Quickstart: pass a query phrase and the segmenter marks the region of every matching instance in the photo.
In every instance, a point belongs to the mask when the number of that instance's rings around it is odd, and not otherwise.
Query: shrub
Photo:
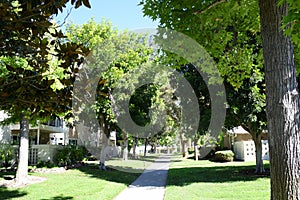
[[[48,168],[52,168],[55,167],[55,164],[50,161],[39,160],[36,165],[37,168],[46,168],[44,167]]]
[[[95,161],[98,159],[89,153],[88,156],[87,154],[83,160],[86,161]]]
[[[17,158],[17,150],[13,148],[10,144],[1,144],[0,147],[0,166],[6,168],[6,169],[11,166],[16,162]]]
[[[217,162],[229,162],[233,161],[234,155],[234,153],[230,150],[222,150],[224,151],[219,151],[215,152],[215,153],[211,160]]]
[[[193,154],[194,152],[194,148],[188,148],[188,152],[189,154]]]
[[[75,164],[78,162],[83,160],[84,159],[86,150],[85,151],[84,147],[72,145],[67,145],[69,146],[65,146],[63,149],[57,150],[57,152],[54,156],[54,163],[59,166],[67,166]]]

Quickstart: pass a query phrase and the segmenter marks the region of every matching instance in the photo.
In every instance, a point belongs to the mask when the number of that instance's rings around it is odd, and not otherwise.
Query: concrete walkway
[[[114,200],[142,200],[140,199],[147,200],[163,200],[164,196],[169,167],[170,161],[170,155],[162,155],[144,171],[129,187],[120,193]]]

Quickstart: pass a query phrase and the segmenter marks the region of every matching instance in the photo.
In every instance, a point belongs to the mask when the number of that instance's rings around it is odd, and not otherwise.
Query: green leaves
[[[266,121],[265,110],[265,91],[262,52],[258,3],[254,0],[230,1],[180,1],[166,0],[162,1],[142,0],[140,4],[143,8],[144,14],[155,20],[159,20],[161,27],[171,29],[185,34],[196,40],[199,44],[203,46],[217,64],[218,69],[225,81],[227,95],[227,99],[229,106],[227,114],[226,125],[231,126],[250,123],[255,127],[262,128],[261,123]],[[168,52],[163,52],[165,62],[169,65],[179,68],[188,65],[186,61],[173,55]],[[204,91],[203,85],[192,76],[188,78],[193,81],[195,86],[199,86],[193,88],[201,91],[198,96],[204,108],[208,98]],[[210,115],[209,107],[206,107],[204,116],[201,116],[201,120]],[[204,126],[209,123],[208,120],[202,120]],[[205,69],[207,73],[213,73],[209,69]]]
[[[112,92],[114,89],[117,82],[127,73],[131,70],[139,67],[144,63],[148,61],[153,51],[146,45],[147,36],[132,33],[127,31],[119,32],[109,21],[105,20],[97,24],[92,18],[88,23],[81,25],[69,24],[66,28],[67,32],[66,34],[71,41],[75,43],[82,44],[87,48],[91,49],[90,57],[93,59],[88,60],[87,73],[85,73],[95,75],[98,82],[96,96],[96,103],[92,107],[95,112],[96,112],[98,119],[104,119],[100,123],[105,123],[107,126],[114,127],[116,122],[111,102],[113,101]],[[90,105],[83,103],[81,105],[83,112],[89,113]],[[82,84],[83,89],[88,89],[84,91],[85,92],[94,86],[91,85],[87,88]],[[85,77],[78,77],[79,82],[84,82]],[[90,80],[92,78],[86,78]]]
[[[47,2],[38,0],[30,1],[2,1],[0,8],[0,16],[1,20],[0,27],[0,43],[1,47],[0,52],[0,110],[5,110],[11,115],[10,122],[19,121],[19,114],[24,111],[29,112],[31,119],[40,118],[48,118],[54,115],[61,115],[69,113],[72,95],[71,91],[74,77],[78,71],[78,67],[83,62],[84,56],[88,53],[88,49],[79,44],[72,43],[67,41],[63,33],[55,28],[57,25],[50,20],[51,16],[64,8],[67,1],[60,1],[56,0]],[[84,5],[88,6],[89,2],[84,0]],[[75,0],[73,3],[79,2]]]
[[[285,32],[288,36],[295,35],[294,39],[299,40],[299,34],[298,34],[300,30],[300,14],[299,9],[300,11],[300,5],[299,1],[295,0],[285,0],[287,1],[281,0],[279,4],[280,7],[284,2],[287,2],[289,7],[288,15],[283,18],[283,23],[282,27]],[[297,44],[297,41],[293,41],[296,42]]]

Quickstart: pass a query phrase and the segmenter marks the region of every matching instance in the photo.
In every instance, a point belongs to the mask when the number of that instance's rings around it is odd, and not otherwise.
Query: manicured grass
[[[129,173],[112,169],[107,170],[109,171],[103,171],[99,170],[97,165],[89,165],[91,166],[86,166],[76,169],[69,170],[63,173],[34,173],[30,175],[41,176],[48,178],[45,182],[30,185],[26,187],[18,189],[14,189],[0,188],[0,199],[28,199],[32,200],[41,199],[45,200],[66,199],[92,199],[111,200],[116,196],[138,177],[140,173]],[[0,176],[4,176],[2,172]]]
[[[219,163],[215,163],[205,160],[196,161],[188,159],[176,159],[176,161],[171,164],[168,176],[165,198],[167,200],[179,200],[183,199],[196,200],[200,199],[203,200],[217,200],[215,199],[230,200],[237,199],[242,200],[247,200],[251,199],[260,200],[270,199],[270,190],[269,177],[266,175],[257,175],[253,174],[255,167],[255,162],[241,162]],[[265,166],[268,168],[268,162]]]
[[[140,157],[139,159],[135,160],[130,160],[125,161],[121,159],[113,159],[106,162],[106,166],[113,169],[130,173],[141,173],[157,159],[159,155],[151,154],[145,157]]]
[[[196,199],[212,200],[221,199],[228,200],[237,199],[241,200],[246,199],[269,199],[269,176],[257,176],[253,174],[255,163],[249,162],[214,163],[206,160],[197,161],[175,157],[170,167],[165,198],[167,200]],[[109,167],[108,171],[103,171],[99,170],[97,165],[86,166],[76,169],[69,170],[63,173],[33,173],[34,176],[42,176],[48,179],[44,182],[30,185],[24,188],[14,189],[0,188],[0,199],[28,199],[32,200],[39,199],[48,200],[81,199],[92,199],[111,200],[137,178],[145,167],[151,164],[158,156],[154,155],[137,161],[132,161],[123,162],[119,160],[112,160],[106,163]],[[131,170],[135,173],[127,173]],[[4,173],[0,174],[0,180]],[[268,168],[268,162],[265,167]]]

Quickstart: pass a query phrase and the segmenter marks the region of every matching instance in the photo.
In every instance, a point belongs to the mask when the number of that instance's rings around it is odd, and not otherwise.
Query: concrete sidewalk
[[[120,193],[114,200],[142,200],[140,199],[147,200],[163,200],[164,196],[169,167],[170,161],[170,155],[162,155],[144,171],[129,187]]]

